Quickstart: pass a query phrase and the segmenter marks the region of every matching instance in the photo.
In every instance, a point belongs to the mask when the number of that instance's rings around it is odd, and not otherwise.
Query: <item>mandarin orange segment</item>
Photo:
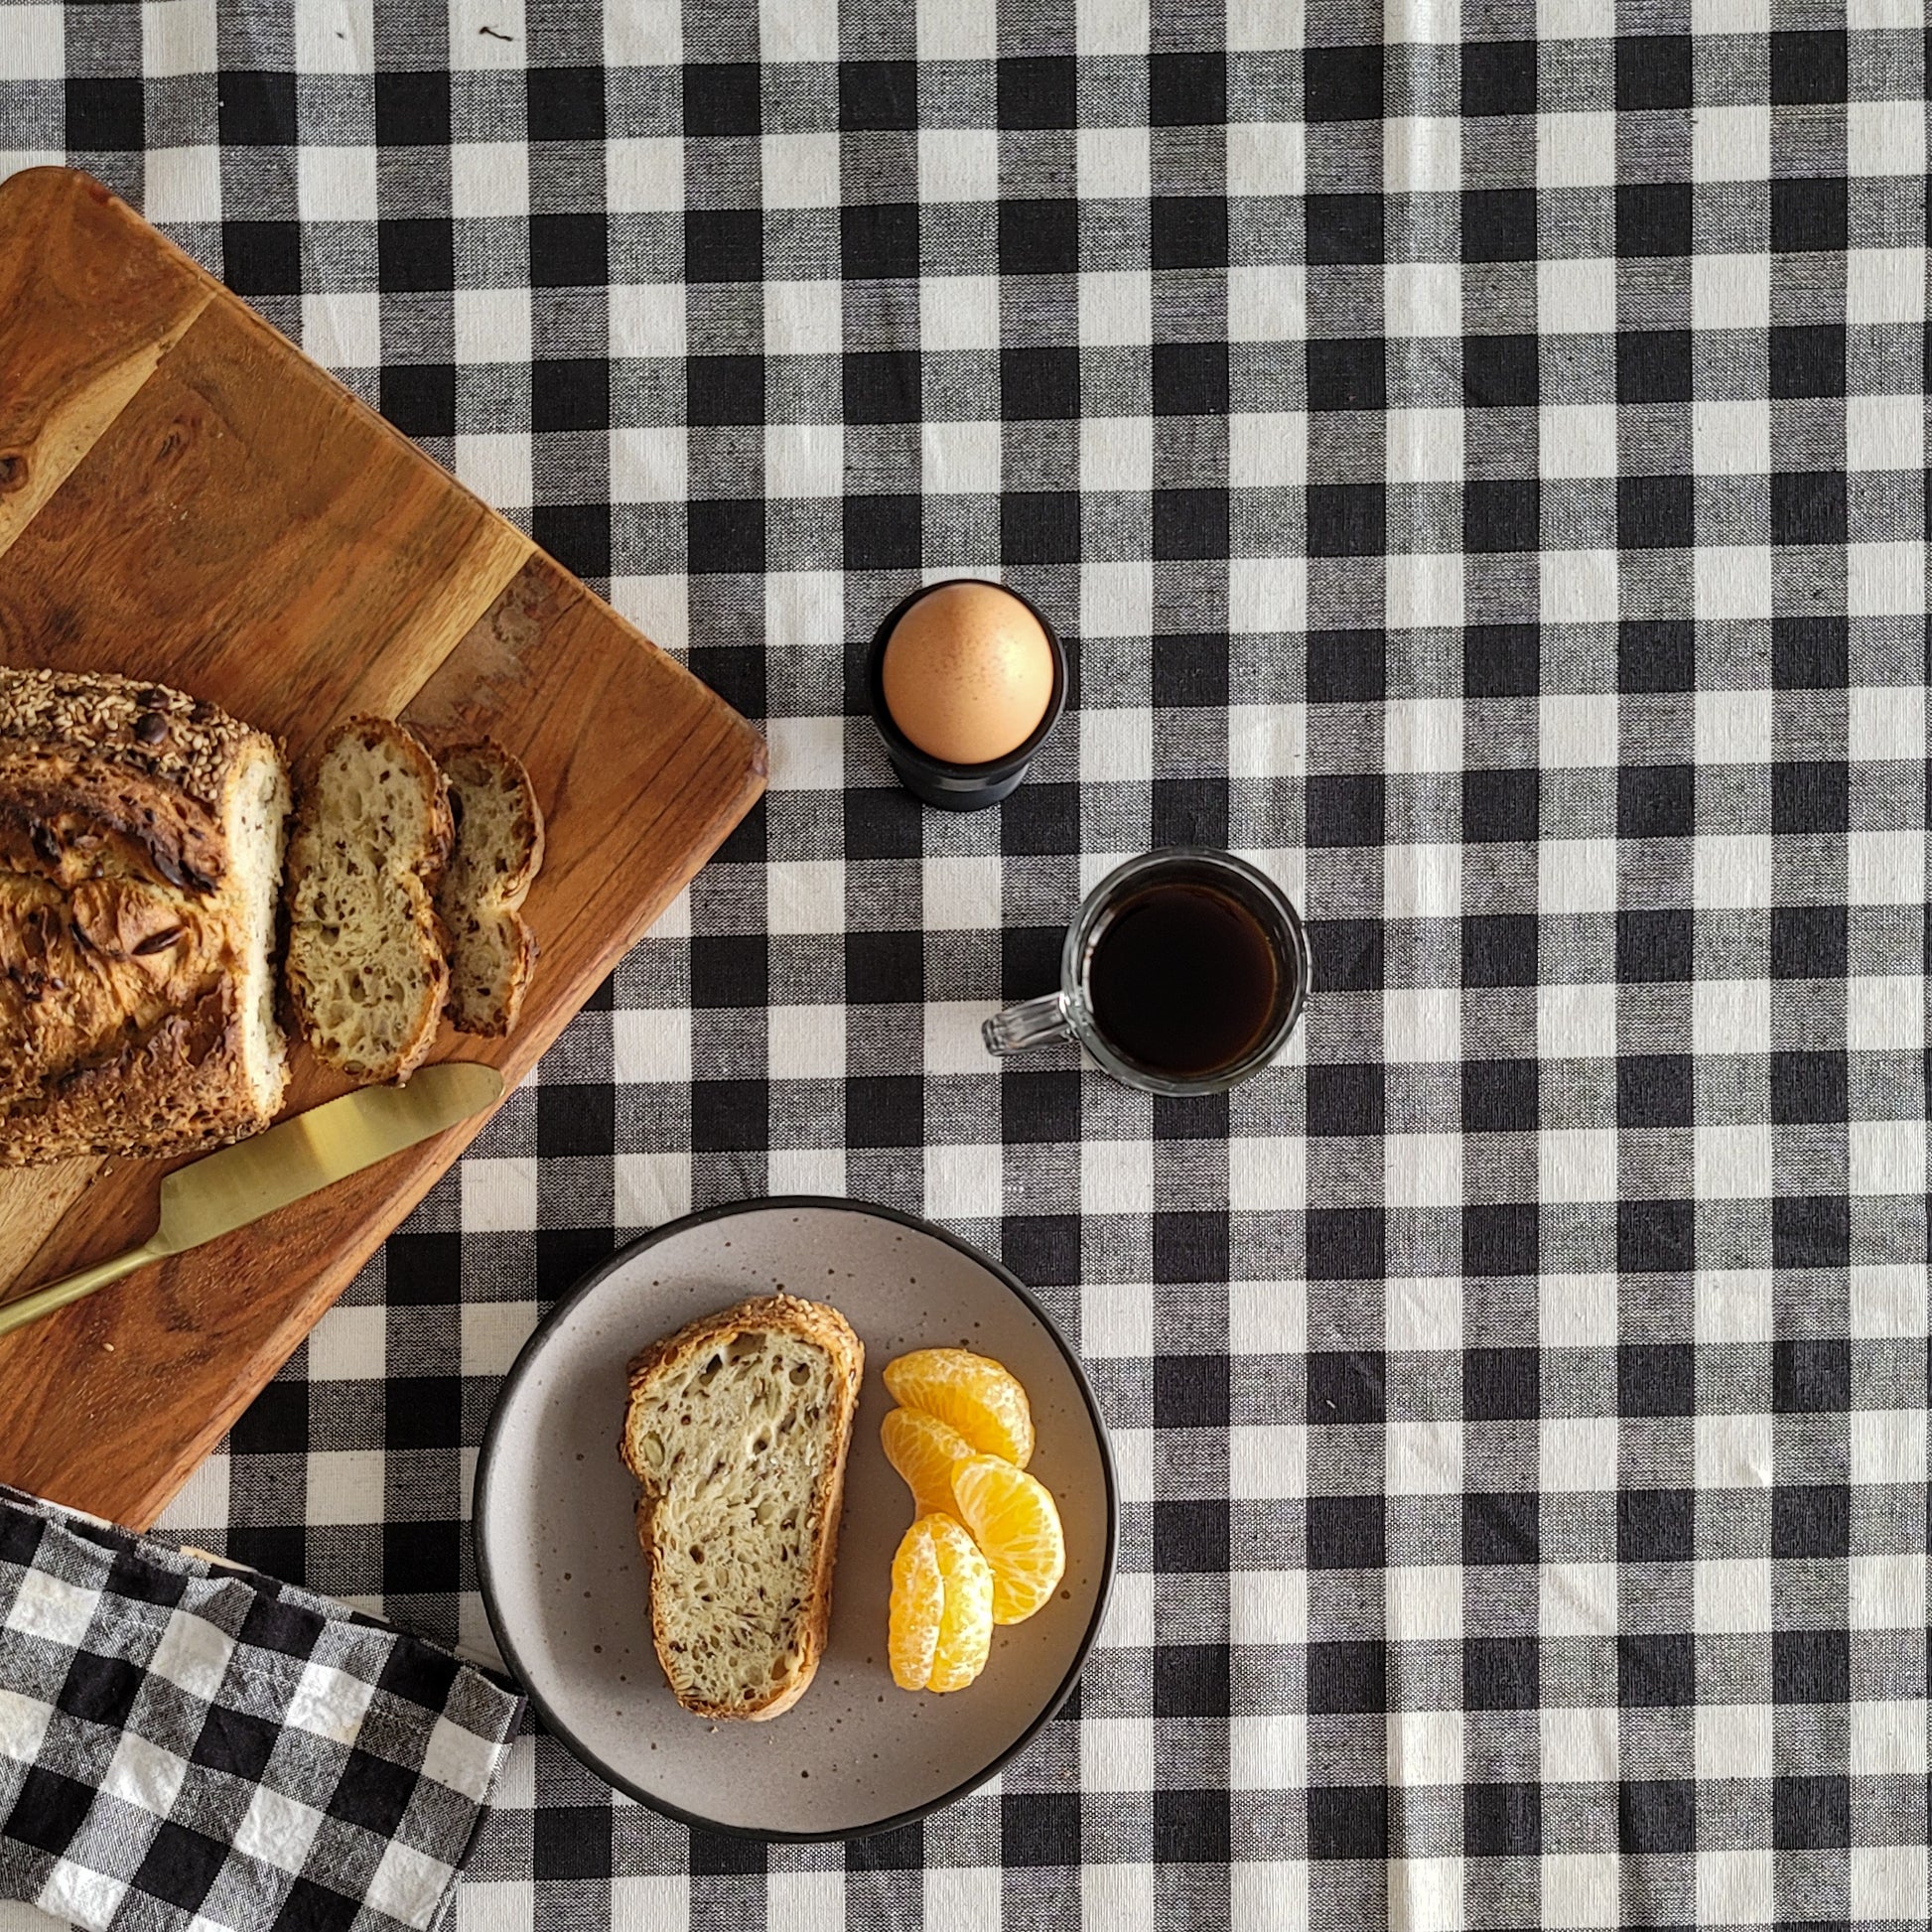
[[[899,1688],[912,1691],[924,1689],[932,1671],[944,1612],[945,1585],[929,1519],[920,1519],[907,1528],[893,1562],[889,1617],[889,1660],[894,1681]]]
[[[889,1412],[881,1426],[882,1443],[889,1461],[912,1491],[915,1518],[935,1514],[953,1517],[958,1513],[950,1485],[953,1464],[975,1453],[974,1446],[951,1427],[924,1411],[900,1408]]]
[[[1013,1624],[1029,1618],[1050,1598],[1066,1568],[1064,1538],[1055,1502],[1042,1483],[996,1456],[980,1454],[953,1465],[952,1480],[960,1517],[990,1564],[993,1578],[993,1616],[996,1623]]]
[[[994,1622],[995,1580],[988,1561],[962,1527],[950,1515],[926,1518],[944,1585],[944,1606],[927,1686],[934,1693],[948,1693],[969,1686],[984,1668],[989,1654]]]
[[[889,1392],[901,1407],[930,1414],[965,1438],[973,1449],[1024,1468],[1034,1451],[1035,1434],[1028,1399],[1019,1381],[1000,1362],[961,1348],[928,1348],[905,1354],[885,1367],[884,1378]]]
[[[926,1515],[907,1528],[894,1560],[889,1618],[889,1660],[896,1685],[902,1689],[946,1693],[968,1686],[983,1670],[989,1653],[993,1626],[994,1579],[988,1561],[958,1522],[947,1515]]]

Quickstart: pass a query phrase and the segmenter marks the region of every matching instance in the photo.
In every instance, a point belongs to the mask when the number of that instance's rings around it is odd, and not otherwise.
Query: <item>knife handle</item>
[[[79,1270],[0,1306],[0,1337],[10,1333],[85,1297],[167,1254],[158,1233],[144,1244]]]

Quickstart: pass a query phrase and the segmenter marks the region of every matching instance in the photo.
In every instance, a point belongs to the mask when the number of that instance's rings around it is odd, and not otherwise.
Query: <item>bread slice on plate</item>
[[[448,990],[449,971],[434,898],[454,838],[448,788],[438,764],[415,734],[392,720],[357,716],[337,729],[321,748],[290,841],[286,887],[289,926],[286,978],[295,1010],[312,1047],[326,1063],[352,1077],[370,1081],[403,1080],[424,1059],[433,1041]]]
[[[709,1719],[768,1720],[790,1708],[809,1686],[826,1643],[845,1469],[863,1369],[864,1348],[841,1313],[825,1305],[781,1295],[742,1303],[696,1321],[649,1347],[633,1361],[620,1452],[644,1489],[635,1521],[650,1567],[650,1611],[655,1648],[673,1694],[686,1709]]]
[[[519,911],[542,863],[545,828],[534,790],[523,763],[489,740],[443,750],[438,758],[449,786],[455,822],[455,846],[436,897],[447,936],[451,971],[448,1012],[455,1027],[474,1035],[504,1035],[514,1027],[537,957],[536,939]]]

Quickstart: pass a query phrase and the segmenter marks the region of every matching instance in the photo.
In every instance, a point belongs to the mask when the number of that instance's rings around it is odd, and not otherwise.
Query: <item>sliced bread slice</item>
[[[446,781],[429,752],[409,729],[389,719],[356,716],[326,740],[313,770],[289,846],[286,887],[289,926],[286,979],[298,1018],[317,1056],[348,1076],[371,1081],[403,1080],[424,1058],[433,1042],[450,978],[433,897],[449,856],[453,833]]]
[[[544,826],[534,789],[522,763],[490,740],[442,751],[439,759],[450,789],[456,842],[436,899],[448,938],[451,978],[448,1009],[453,1024],[467,1033],[489,1035],[507,1035],[515,1024],[537,957],[537,940],[519,912],[543,860]]]
[[[745,1302],[698,1320],[646,1349],[634,1362],[620,1452],[644,1489],[635,1520],[650,1566],[650,1608],[654,1643],[671,1690],[685,1708],[710,1719],[771,1719],[789,1708],[808,1688],[826,1641],[846,1462],[863,1370],[864,1348],[842,1315],[831,1307],[782,1295]]]

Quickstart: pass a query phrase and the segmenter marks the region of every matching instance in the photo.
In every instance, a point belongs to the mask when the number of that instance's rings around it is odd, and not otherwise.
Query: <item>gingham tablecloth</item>
[[[688,1207],[769,1190],[838,1190],[936,1215],[1034,1283],[1086,1358],[1116,1432],[1125,1529],[1116,1600],[1077,1701],[993,1787],[912,1830],[841,1851],[689,1837],[526,1736],[458,1903],[457,1932],[558,1927],[1357,1927],[1924,1925],[1927,1915],[1925,22],[1914,0],[1206,0],[688,1],[687,5],[167,4],[0,8],[0,169],[66,156],[102,175],[768,732],[771,794],[198,1475],[167,1518],[179,1534],[440,1637],[484,1640],[464,1526],[477,1442],[501,1372],[545,1305],[619,1241]],[[1307,907],[1318,985],[1287,1064],[1226,1100],[1154,1104],[1053,1053],[996,1071],[977,1039],[995,1002],[1041,991],[1081,888],[1125,854],[1183,839],[1254,854]],[[1078,657],[1077,707],[1012,803],[970,818],[923,812],[895,787],[857,694],[853,647],[921,575],[1004,573],[1055,618]]]

